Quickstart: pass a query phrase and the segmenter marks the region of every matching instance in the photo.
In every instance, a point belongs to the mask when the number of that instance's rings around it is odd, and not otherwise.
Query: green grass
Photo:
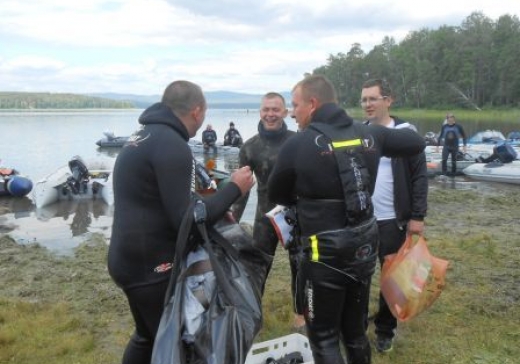
[[[514,364],[520,356],[520,268],[520,216],[518,212],[520,196],[513,187],[493,193],[481,189],[459,190],[445,189],[434,186],[430,193],[426,233],[431,251],[436,255],[450,261],[445,290],[431,308],[408,322],[399,324],[393,352],[385,355],[374,353],[372,363],[417,364]],[[106,270],[106,242],[96,235],[93,240],[82,245],[73,257],[56,257],[36,245],[20,246],[7,237],[0,238],[0,363],[23,364],[39,364],[43,362],[77,364],[118,363],[132,330],[132,323],[125,298],[121,292],[111,281]],[[272,339],[292,332],[292,317],[288,259],[285,251],[279,248],[266,288],[264,303],[264,325],[256,341]],[[371,312],[375,312],[379,273],[373,277]],[[368,331],[370,339],[374,339],[372,323]]]
[[[509,122],[518,122],[520,128],[520,109],[496,110],[484,110],[480,111],[476,110],[461,109],[431,110],[395,108],[391,110],[392,115],[394,113],[404,120],[417,120],[441,122],[444,116],[447,112],[451,112],[455,114],[458,120],[470,121],[494,121],[498,123]],[[363,119],[364,113],[361,108],[356,108],[354,109],[348,109],[346,113],[357,119]]]

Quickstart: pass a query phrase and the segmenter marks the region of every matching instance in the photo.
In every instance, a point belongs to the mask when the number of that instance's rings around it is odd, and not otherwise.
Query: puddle
[[[13,199],[9,206],[11,212],[0,216],[0,234],[7,234],[20,244],[27,244],[36,242],[54,252],[66,255],[72,253],[73,249],[93,233],[100,233],[108,240],[111,234],[111,229],[113,212],[111,207],[102,201],[94,200],[60,201],[47,207],[36,209],[32,203],[28,204],[18,199]]]

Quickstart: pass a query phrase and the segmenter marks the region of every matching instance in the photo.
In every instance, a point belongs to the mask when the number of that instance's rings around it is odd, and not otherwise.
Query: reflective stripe
[[[318,241],[318,240],[316,235],[313,235],[309,237],[311,248],[312,253],[311,260],[314,261],[319,261]]]
[[[335,148],[349,147],[354,146],[358,146],[362,145],[362,140],[360,139],[352,139],[354,140],[335,141],[332,142],[332,146]]]

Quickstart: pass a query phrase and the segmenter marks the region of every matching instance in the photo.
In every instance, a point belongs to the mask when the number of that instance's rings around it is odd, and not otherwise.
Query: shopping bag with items
[[[400,321],[406,321],[416,316],[429,307],[440,295],[445,285],[445,276],[449,261],[433,256],[429,251],[425,237],[420,236],[415,243],[413,238],[410,234],[403,245],[396,254],[386,255],[381,274],[381,291],[393,315]]]

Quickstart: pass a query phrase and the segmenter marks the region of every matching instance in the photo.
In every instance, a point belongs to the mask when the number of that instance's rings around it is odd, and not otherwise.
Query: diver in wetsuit
[[[349,364],[367,364],[371,362],[371,352],[366,330],[370,286],[371,278],[377,262],[378,232],[370,197],[373,192],[380,156],[397,157],[417,154],[423,151],[425,146],[424,140],[414,131],[407,129],[391,129],[375,125],[369,126],[354,122],[337,104],[336,93],[331,83],[325,77],[316,75],[305,78],[294,87],[292,93],[293,116],[301,129],[306,129],[288,140],[281,149],[268,183],[268,197],[273,203],[296,207],[304,256],[301,268],[305,281],[304,312],[309,340],[315,364],[344,364],[340,349],[340,340],[345,347]]]
[[[162,100],[146,109],[139,118],[139,122],[143,127],[128,142],[117,156],[113,173],[114,199],[114,217],[108,255],[108,270],[112,278],[126,295],[135,324],[135,330],[126,347],[122,362],[126,364],[150,364],[153,345],[163,309],[164,298],[170,277],[178,231],[195,189],[195,161],[188,143],[203,123],[206,111],[206,101],[199,86],[187,81],[175,81],[166,88]],[[230,183],[214,194],[203,198],[207,207],[207,220],[210,224],[223,217],[234,201],[247,192],[255,183],[249,167],[243,167],[232,174]]]

